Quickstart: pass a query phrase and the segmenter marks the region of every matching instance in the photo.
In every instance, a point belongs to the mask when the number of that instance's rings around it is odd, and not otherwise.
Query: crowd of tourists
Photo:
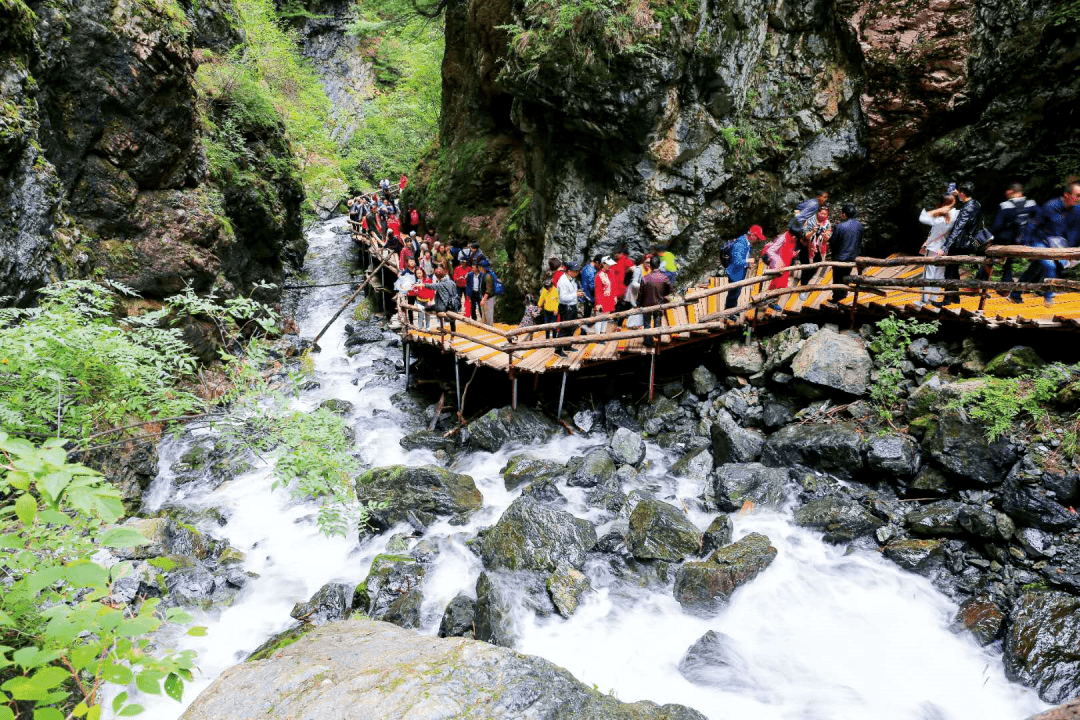
[[[399,276],[394,288],[409,299],[409,321],[424,330],[430,326],[429,312],[457,312],[490,325],[494,324],[496,302],[504,287],[477,243],[444,242],[414,205],[398,206],[390,180],[382,181],[379,192],[348,200],[350,219],[378,245],[392,252]],[[626,246],[611,255],[596,255],[582,263],[550,257],[536,293],[526,292],[522,327],[581,320],[557,330],[561,338],[581,334],[602,335],[626,328],[658,328],[664,312],[648,310],[611,321],[584,321],[595,316],[663,305],[676,290],[679,263],[671,250],[655,245],[651,251],[633,257]],[[932,257],[978,254],[988,242],[1058,248],[1080,246],[1080,181],[1067,184],[1061,196],[1040,205],[1025,197],[1020,183],[1011,184],[989,230],[986,226],[972,183],[949,184],[936,208],[923,210],[918,219],[931,230],[919,253]],[[732,285],[745,280],[755,260],[754,245],[762,246],[761,258],[770,271],[799,265],[805,268],[776,274],[767,284],[768,291],[819,284],[829,268],[822,264],[832,255],[833,261],[853,262],[860,253],[865,232],[855,204],[843,203],[834,225],[826,191],[821,189],[795,207],[785,230],[769,241],[758,224],[720,247],[722,270]],[[1058,276],[1064,268],[1062,261],[1033,260],[1018,280],[1031,283]],[[927,286],[919,303],[941,306],[959,303],[959,289]],[[959,264],[925,266],[925,279],[960,280]],[[832,284],[844,286],[852,268],[832,267]],[[737,308],[742,285],[726,292],[725,310]],[[835,288],[825,306],[834,306],[847,296],[847,289]],[[989,279],[993,264],[983,263],[975,279]],[[1002,282],[1014,279],[1011,259],[1003,266]],[[395,191],[403,190],[408,180],[403,174]],[[1053,291],[1045,292],[1046,305],[1053,303]],[[1008,296],[1014,302],[1022,302],[1019,291]],[[555,330],[544,328],[546,338],[555,336]],[[568,348],[560,346],[555,353],[565,356]],[[655,338],[646,336],[644,344],[651,347]],[[769,307],[781,312],[779,303]],[[799,294],[806,301],[808,290]]]

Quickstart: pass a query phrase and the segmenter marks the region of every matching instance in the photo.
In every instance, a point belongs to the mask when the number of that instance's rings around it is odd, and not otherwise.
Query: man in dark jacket
[[[1006,200],[1000,204],[991,229],[995,244],[1007,245],[1020,243],[1022,230],[1033,217],[1038,208],[1036,201],[1024,197],[1024,187],[1018,182],[1013,182],[1005,192]],[[1008,258],[1004,264],[1001,282],[1012,282],[1014,277],[1013,270],[1013,258]],[[978,280],[989,280],[992,263],[987,263],[980,270],[977,276]]]
[[[842,222],[837,225],[833,232],[831,243],[835,253],[835,260],[845,262],[852,262],[858,257],[865,229],[863,224],[856,219],[858,209],[852,204],[846,203],[841,207]],[[839,268],[833,267],[833,284],[844,284],[851,272],[851,268]],[[833,290],[831,301],[836,304],[847,296],[847,289]]]
[[[974,188],[972,182],[963,182],[957,188],[957,203],[958,215],[943,244],[943,248],[946,256],[962,255],[971,251],[971,241],[975,233],[979,231],[983,224],[982,210],[979,202],[973,198]],[[945,292],[942,300],[931,303],[939,307],[960,303],[960,296],[958,291]],[[945,267],[944,280],[960,280],[959,265],[951,264]]]
[[[653,264],[656,260],[647,259],[643,265],[640,293],[641,306],[647,310],[643,314],[644,328],[657,328],[662,327],[663,311],[649,311],[648,307],[663,304],[667,296],[673,292],[673,287],[669,275],[658,268],[653,268]],[[652,336],[646,336],[643,341],[645,347],[650,347],[659,339]]]
[[[1048,201],[1039,208],[1034,217],[1024,228],[1022,243],[1034,247],[1051,247],[1055,248],[1076,247],[1080,244],[1080,182],[1070,182],[1063,190],[1062,196]],[[1033,260],[1020,278],[1020,282],[1041,282],[1047,278],[1055,278],[1064,267],[1061,261],[1045,259],[1047,260]],[[1054,296],[1053,292],[1046,292],[1044,301],[1047,306],[1052,306]],[[1009,299],[1016,304],[1022,302],[1021,293],[1013,292]]]
[[[436,279],[435,288],[435,296],[433,310],[437,313],[451,311],[460,312],[460,303],[459,290],[453,279],[449,276],[444,268],[438,267],[433,271]],[[447,318],[451,332],[456,332],[456,321],[452,318]]]

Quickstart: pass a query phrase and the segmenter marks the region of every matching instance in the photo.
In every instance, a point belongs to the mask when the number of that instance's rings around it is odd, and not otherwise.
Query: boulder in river
[[[1004,656],[1006,675],[1011,679],[1033,687],[1044,701],[1055,703],[1076,697],[1080,692],[1080,598],[1059,591],[1033,591],[1022,594],[1013,605],[1004,644]]]
[[[758,460],[765,444],[765,437],[758,431],[741,427],[727,410],[720,409],[710,428],[713,456],[715,464],[752,462]]]
[[[548,459],[539,459],[526,454],[518,454],[509,458],[505,466],[500,471],[504,479],[504,484],[507,490],[513,490],[520,486],[540,480],[553,479],[564,473],[566,468],[564,464]]]
[[[505,579],[498,575],[482,571],[477,579],[476,586],[477,599],[475,606],[474,625],[476,638],[485,642],[504,647],[513,647],[516,637],[513,600]]]
[[[681,477],[696,480],[705,480],[713,467],[713,457],[710,451],[704,448],[697,448],[686,453],[670,467],[670,474],[675,477]]]
[[[410,521],[415,517],[426,526],[440,516],[467,515],[481,508],[483,499],[470,476],[452,472],[434,465],[415,467],[396,465],[372,469],[362,474],[355,483],[357,496],[360,501],[386,502],[389,507],[372,512],[372,525],[379,529],[386,529],[396,523]]]
[[[809,338],[791,361],[792,375],[799,380],[812,385],[840,391],[849,395],[861,395],[866,392],[873,364],[863,340],[855,335],[838,333],[823,328]]]
[[[923,449],[944,469],[981,486],[988,487],[1000,484],[1018,458],[1017,447],[1005,436],[991,443],[986,439],[984,425],[968,422],[954,411],[944,411],[923,440]]]
[[[1001,609],[994,601],[987,597],[970,598],[961,604],[956,617],[957,623],[973,635],[980,645],[985,646],[993,642],[999,637],[1004,625],[1005,616]]]
[[[314,630],[266,660],[239,664],[227,670],[185,711],[184,720],[208,720],[222,718],[261,718],[267,720],[313,717],[358,720],[481,716],[490,720],[557,720],[568,718],[587,720],[706,720],[705,716],[680,704],[659,706],[646,700],[628,704],[579,682],[567,671],[543,659],[472,640],[435,638],[358,617]]]
[[[776,467],[800,466],[834,475],[845,479],[861,472],[864,466],[864,443],[857,429],[850,423],[789,425],[769,436],[762,453],[761,462],[766,465]]]
[[[590,488],[609,484],[616,474],[617,466],[611,454],[606,448],[600,447],[589,451],[583,458],[574,458],[567,464],[567,468],[570,473],[567,484],[573,486]]]
[[[534,409],[522,406],[515,410],[508,406],[502,408],[494,409],[469,424],[466,429],[467,436],[466,445],[472,448],[496,453],[504,444],[511,441],[526,442],[538,442],[548,439],[557,429],[555,423],[545,415]]]
[[[608,447],[609,453],[617,464],[636,466],[640,465],[645,458],[646,448],[644,440],[639,433],[623,428],[619,428],[613,434]]]
[[[562,561],[579,570],[584,564],[587,552],[596,545],[597,539],[594,527],[589,522],[562,511],[546,507],[528,495],[522,495],[509,506],[495,526],[484,533],[480,546],[480,553],[488,569],[531,570],[553,573]]]
[[[710,612],[726,601],[737,588],[753,579],[775,559],[777,552],[766,536],[756,533],[751,533],[732,544],[718,549],[704,562],[686,562],[677,570],[674,587],[674,596],[686,611],[697,613]]]
[[[671,561],[678,561],[688,556],[697,554],[701,548],[702,534],[689,520],[681,510],[667,503],[649,498],[638,503],[630,515],[627,539],[629,550],[638,559],[653,559]]]
[[[291,617],[302,622],[318,626],[346,619],[351,612],[355,586],[351,584],[331,582],[325,585],[316,592],[308,601],[296,604],[290,613]]]
[[[370,572],[364,583],[356,588],[352,604],[353,608],[377,620],[382,620],[407,628],[417,628],[420,624],[420,608],[422,601],[421,585],[426,572],[424,566],[410,556],[380,555],[373,560]]]
[[[870,536],[885,523],[865,509],[853,499],[834,497],[828,497],[811,500],[797,509],[794,514],[794,521],[796,525],[823,531],[825,542],[838,543],[846,543],[860,537]]]
[[[728,689],[746,684],[746,678],[749,668],[747,662],[734,650],[734,639],[724,634],[709,630],[690,647],[679,663],[678,667],[680,674],[692,683],[698,685],[710,685]]]
[[[438,633],[438,637],[474,637],[474,623],[476,611],[476,601],[463,593],[454,597],[447,606],[442,617]]]
[[[703,534],[701,553],[703,556],[711,554],[714,551],[730,543],[733,535],[733,523],[728,515],[719,515],[712,521]]]
[[[555,571],[547,580],[546,585],[552,601],[559,614],[565,617],[570,617],[576,610],[580,602],[580,598],[592,587],[585,573],[562,562]]]
[[[746,502],[773,508],[780,508],[786,497],[785,488],[789,479],[789,471],[784,468],[770,467],[754,462],[748,463],[732,463],[719,465],[710,476],[714,501],[718,510],[732,512],[740,510]]]

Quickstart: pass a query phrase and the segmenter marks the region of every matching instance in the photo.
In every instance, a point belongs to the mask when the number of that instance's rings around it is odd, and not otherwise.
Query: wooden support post
[[[985,305],[989,291],[984,286],[980,293],[980,299],[978,307],[978,312],[984,312]]]
[[[857,288],[854,292],[852,303],[850,310],[849,323],[849,329],[854,330],[855,326],[855,315],[859,297],[859,291]]]
[[[407,390],[409,386],[410,372],[410,345],[407,341],[403,343],[404,353],[405,384],[405,389]]]
[[[657,357],[656,348],[653,348],[653,351],[650,356],[649,392],[649,402],[652,403],[654,398],[655,375],[656,355]]]
[[[457,401],[457,407],[459,412],[461,411],[462,397],[460,381],[459,364],[456,353],[453,357],[455,376],[455,382]]]
[[[511,388],[511,408],[516,411],[517,407],[517,397],[518,379],[516,374],[513,369],[510,370]]]
[[[563,371],[557,413],[557,419],[561,418],[563,407],[564,398],[566,385],[567,373]]]

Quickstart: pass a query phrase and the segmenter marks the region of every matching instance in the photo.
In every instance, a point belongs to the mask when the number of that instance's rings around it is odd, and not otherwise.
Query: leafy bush
[[[1044,368],[1036,375],[1027,375],[1015,378],[986,377],[983,382],[954,403],[954,407],[962,407],[974,418],[984,422],[987,440],[993,442],[1022,422],[1032,422],[1038,425],[1045,424],[1049,417],[1048,406],[1070,377],[1068,370],[1059,363]]]
[[[871,399],[878,407],[879,413],[884,420],[891,420],[891,411],[900,398],[899,387],[903,377],[901,366],[911,343],[916,336],[936,333],[939,326],[938,322],[921,323],[913,318],[902,319],[892,315],[877,322],[869,346],[870,350],[876,354],[879,365],[876,380],[870,390]]]
[[[0,511],[0,564],[7,578],[0,596],[0,720],[29,716],[32,710],[34,720],[60,720],[66,718],[100,718],[103,684],[135,685],[145,693],[165,694],[180,701],[184,680],[191,680],[194,652],[168,653],[152,646],[148,635],[163,625],[157,598],[144,600],[139,606],[116,606],[110,599],[112,583],[132,573],[131,563],[122,562],[106,568],[90,558],[103,547],[131,547],[149,542],[133,529],[110,526],[123,515],[119,492],[94,470],[68,462],[63,440],[51,439],[39,447],[0,431],[0,489],[9,501]],[[127,692],[116,695],[111,708],[121,716],[137,715],[143,708],[127,702]],[[174,608],[163,615],[170,621],[189,622],[190,618]],[[192,628],[189,632],[199,634],[203,628]]]
[[[117,323],[112,315],[116,300],[115,292],[89,281],[71,281],[43,288],[39,307],[30,309],[0,308],[0,427],[8,432],[43,437],[59,436],[85,438],[94,432],[153,417],[181,415],[202,406],[201,400],[178,384],[193,377],[196,362],[176,329],[158,329],[159,312]]]

